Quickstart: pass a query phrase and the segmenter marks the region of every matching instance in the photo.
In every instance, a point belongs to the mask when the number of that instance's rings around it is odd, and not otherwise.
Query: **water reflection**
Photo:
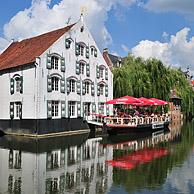
[[[171,130],[163,130],[153,133],[130,134],[130,136],[123,136],[91,138],[88,139],[88,135],[85,135],[36,140],[24,138],[15,138],[7,136],[0,138],[0,193],[32,193],[45,194],[72,193],[81,194],[94,193],[98,194],[107,193],[111,193],[113,187],[125,189],[129,194],[140,190],[144,193],[144,189],[147,189],[145,193],[164,185],[166,180],[173,181],[173,175],[172,170],[175,166],[179,167],[186,159],[194,143],[194,132],[186,125],[187,130],[183,130],[179,127],[171,128]],[[138,164],[128,171],[114,166],[106,162],[116,160],[119,158],[124,158],[128,161],[138,160]],[[147,163],[139,162],[140,157],[135,154],[147,151],[149,150],[150,158],[146,157]],[[154,157],[159,153],[150,152],[150,150],[168,150],[168,154],[163,154],[162,157]]]

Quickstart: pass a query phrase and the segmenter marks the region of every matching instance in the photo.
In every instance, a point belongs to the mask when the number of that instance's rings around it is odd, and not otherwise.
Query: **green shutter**
[[[61,93],[65,93],[65,78],[61,78],[61,85],[60,83],[61,87]]]
[[[61,71],[64,72],[65,72],[65,58],[63,57],[61,57]]]
[[[97,57],[97,49],[95,49],[94,52],[94,56]]]
[[[85,82],[83,80],[82,85],[82,95],[85,95],[86,91]]]
[[[99,78],[100,76],[99,70],[99,66],[96,66],[96,77]]]
[[[20,93],[23,93],[23,76],[20,76]]]
[[[11,78],[10,81],[10,93],[13,94],[14,94],[14,78]]]
[[[79,75],[80,73],[80,65],[78,61],[76,61],[76,74]]]
[[[91,87],[91,95],[94,96],[95,95],[95,91],[94,82],[92,82]]]
[[[86,74],[89,78],[90,74],[90,66],[88,62],[86,65]]]
[[[61,101],[61,118],[65,118],[66,116],[66,101]]]
[[[70,47],[71,41],[68,39],[65,40],[65,45],[66,49],[69,49]]]
[[[81,94],[81,83],[79,79],[77,82],[77,94]]]
[[[77,103],[77,117],[81,117],[81,102],[79,100]]]
[[[50,92],[52,91],[52,81],[50,76],[48,74],[47,77],[47,91]]]
[[[47,62],[47,69],[51,69],[51,55],[47,53],[47,60],[46,58]]]
[[[92,103],[92,112],[95,113],[96,113],[96,104],[94,103]]]
[[[75,43],[75,54],[76,56],[80,55],[80,51],[79,44],[77,43]]]
[[[14,117],[14,102],[10,102],[10,118],[13,119]]]
[[[52,101],[51,100],[47,100],[47,118],[52,118]]]
[[[100,96],[100,85],[97,85],[97,96]]]
[[[105,88],[105,96],[108,97],[108,85],[106,85]]]
[[[86,58],[89,58],[89,46],[86,46]]]
[[[20,103],[19,118],[22,119],[22,103]]]
[[[107,103],[106,108],[106,115],[109,115],[109,105]]]
[[[105,71],[105,79],[108,80],[108,68],[106,68]]]
[[[67,88],[66,87],[67,90],[68,95],[70,92],[70,84],[69,79],[66,79],[66,86]]]

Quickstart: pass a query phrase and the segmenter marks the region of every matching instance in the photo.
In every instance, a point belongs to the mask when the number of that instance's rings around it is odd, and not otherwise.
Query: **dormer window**
[[[59,63],[59,58],[55,56],[52,56],[51,59],[51,68],[54,69],[58,69]]]

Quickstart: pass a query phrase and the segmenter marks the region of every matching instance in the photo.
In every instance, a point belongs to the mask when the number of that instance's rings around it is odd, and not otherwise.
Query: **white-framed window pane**
[[[84,63],[80,63],[80,73],[83,75],[85,71],[85,64]]]
[[[89,94],[90,92],[90,83],[89,82],[85,82],[85,86],[86,94]]]
[[[104,70],[103,68],[100,68],[99,75],[100,73],[100,78],[103,78]]]
[[[104,93],[104,85],[101,84],[100,87],[100,95],[103,95]]]
[[[52,101],[52,117],[58,117],[59,115],[59,101]]]
[[[59,89],[59,85],[58,87],[59,83],[59,78],[55,77],[53,77],[51,78],[52,84],[52,90],[54,91],[58,91]]]
[[[71,79],[70,82],[70,92],[75,92],[75,80]]]
[[[79,45],[80,53],[81,56],[85,55],[84,54],[84,46],[83,45]]]
[[[69,104],[69,112],[70,116],[75,116],[75,112],[76,108],[75,110],[76,103],[74,101],[70,101]]]
[[[18,103],[15,104],[16,110],[16,118],[19,118],[20,114],[20,104]]]
[[[54,69],[58,69],[58,65],[59,59],[58,57],[52,56],[51,59],[51,68]]]

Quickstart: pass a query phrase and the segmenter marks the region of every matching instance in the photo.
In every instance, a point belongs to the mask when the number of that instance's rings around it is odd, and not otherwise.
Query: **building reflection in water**
[[[113,159],[113,150],[124,149],[138,150],[158,143],[162,141],[172,140],[174,138],[171,134],[180,134],[168,131],[164,133],[160,131],[160,132],[151,134],[151,136],[128,138],[128,140],[121,138],[115,138],[116,140],[110,138],[106,139],[98,138],[87,139],[87,136],[82,138],[78,136],[74,137],[60,137],[49,140],[44,139],[39,141],[28,139],[4,137],[0,139],[0,181],[1,179],[0,188],[0,193],[12,193],[16,194],[25,193],[36,193],[40,194],[42,193],[46,194],[55,193],[72,193],[81,194],[94,193],[98,194],[103,193],[107,193],[111,188],[113,181],[112,177],[113,171],[113,167],[107,165],[105,161]]]

